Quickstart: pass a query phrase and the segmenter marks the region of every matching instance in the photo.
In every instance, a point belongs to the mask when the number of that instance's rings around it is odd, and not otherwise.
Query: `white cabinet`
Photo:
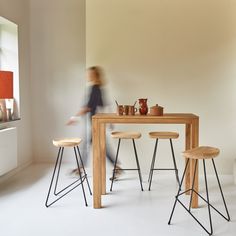
[[[13,128],[8,128],[0,130],[0,176],[1,176],[13,169],[17,167],[17,130],[14,126]]]

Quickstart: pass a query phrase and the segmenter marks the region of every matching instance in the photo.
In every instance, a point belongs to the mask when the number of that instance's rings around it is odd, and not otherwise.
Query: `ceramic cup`
[[[123,105],[119,105],[118,107],[117,105],[117,115],[123,115],[124,111],[124,106]]]
[[[128,106],[128,115],[135,115],[136,111],[137,113],[137,108],[136,108],[133,106]]]
[[[124,114],[127,115],[129,114],[129,105],[124,105]]]

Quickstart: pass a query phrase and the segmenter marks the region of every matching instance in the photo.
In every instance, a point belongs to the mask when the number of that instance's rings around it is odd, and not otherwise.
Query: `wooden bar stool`
[[[112,180],[111,184],[110,191],[112,191],[113,185],[114,180],[116,171],[121,170],[117,168],[118,154],[119,154],[120,144],[122,139],[130,139],[132,140],[135,156],[137,167],[137,169],[123,169],[122,167],[122,170],[136,170],[138,171],[141,188],[141,189],[143,192],[142,179],[141,173],[140,166],[138,158],[137,151],[135,143],[135,139],[139,139],[141,137],[141,133],[137,132],[112,132],[111,135],[112,138],[118,139],[118,145],[117,150],[114,167],[113,172]]]
[[[173,146],[172,139],[177,139],[179,136],[179,134],[175,132],[150,132],[149,135],[150,138],[155,139],[156,139],[153,156],[150,169],[148,183],[149,181],[149,192],[151,189],[151,187],[153,175],[153,171],[156,170],[174,170],[175,172],[177,182],[180,184],[176,162],[175,157]],[[172,156],[174,167],[175,168],[155,168],[155,164],[157,149],[159,139],[169,139],[171,148]]]
[[[221,151],[217,148],[205,146],[202,146],[183,152],[183,156],[188,159],[187,160],[184,172],[182,177],[181,182],[173,207],[168,224],[170,224],[176,205],[178,201],[184,208],[194,219],[210,236],[213,232],[211,214],[211,208],[221,215],[225,220],[230,221],[230,218],[228,210],[226,204],[222,189],[214,161],[214,158],[218,156],[220,152]],[[212,205],[210,203],[209,199],[208,186],[206,173],[206,169],[205,160],[207,159],[211,159],[216,177],[219,187],[221,195],[224,205],[227,216],[225,216],[218,210]],[[209,218],[210,226],[210,230],[207,230],[191,211],[191,205],[192,201],[193,193],[197,194],[201,199],[207,203]],[[202,160],[203,162],[204,177],[205,181],[206,195],[206,199],[199,194],[194,188],[195,179],[198,162],[198,160]],[[188,165],[189,165],[189,159],[194,159],[195,161],[193,179],[191,188],[181,193],[181,189]],[[188,193],[186,192],[191,192],[189,206],[187,207],[180,201],[179,197],[185,193]]]
[[[81,143],[82,139],[78,138],[65,138],[67,139],[53,140],[53,145],[59,148],[59,149],[54,169],[47,196],[45,204],[47,208],[59,200],[73,190],[80,185],[81,185],[83,193],[85,204],[87,207],[86,193],[85,195],[84,185],[83,183],[85,179],[91,196],[92,194],[91,190],[87,176],[87,174],[84,167],[79,148],[79,144]],[[73,182],[64,188],[62,190],[58,191],[57,190],[58,181],[61,168],[62,160],[63,156],[64,148],[72,148],[74,149],[75,157],[79,175],[78,179]],[[58,197],[55,200],[49,203],[48,202],[51,195],[53,185],[54,183],[54,192],[53,190],[54,197]],[[79,160],[78,158],[79,155]]]

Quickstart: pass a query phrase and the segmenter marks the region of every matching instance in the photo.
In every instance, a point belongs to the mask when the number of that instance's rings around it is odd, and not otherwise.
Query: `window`
[[[19,72],[18,49],[18,26],[14,23],[2,17],[0,17],[0,71],[8,71],[13,72],[13,94],[14,102],[8,99],[3,99],[0,101],[3,107],[5,105],[5,109],[11,107],[13,114],[15,119],[19,118],[19,98],[20,100],[19,91]]]

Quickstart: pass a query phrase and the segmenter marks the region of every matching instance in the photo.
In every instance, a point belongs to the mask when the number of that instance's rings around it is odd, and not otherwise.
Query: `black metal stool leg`
[[[180,184],[177,194],[175,197],[175,200],[171,213],[168,223],[169,225],[171,222],[171,218],[172,220],[173,214],[175,209],[179,194],[180,194],[181,188],[183,183],[184,177],[186,173],[189,162],[189,159],[187,159],[187,160],[183,174]]]
[[[48,207],[52,204],[48,204],[48,202],[52,186],[56,171],[56,169],[58,164],[61,151],[63,148],[60,147],[58,153],[56,161],[54,168],[53,173],[50,184],[46,200],[45,205],[47,207]]]
[[[138,158],[136,147],[134,139],[132,139],[134,149],[136,161],[138,170],[139,178],[141,187],[141,191],[143,191],[142,180],[141,172]]]
[[[112,191],[114,179],[115,177],[116,168],[117,164],[119,151],[121,139],[119,139],[118,144],[116,156],[114,166],[112,178],[111,182],[110,191]]]
[[[227,215],[227,217],[226,217],[222,214],[219,212],[222,216],[224,218],[228,221],[230,221],[230,218],[226,203],[223,193],[222,189],[218,175],[215,164],[213,158],[212,161],[213,165],[217,180],[221,194],[225,208]]]
[[[176,179],[179,185],[180,185],[180,179],[179,181],[178,171],[175,158],[174,150],[172,140],[171,138],[170,141],[172,155],[174,166],[176,177]]]
[[[148,189],[150,192],[151,188],[152,180],[154,168],[155,165],[156,155],[158,143],[158,139],[156,139],[155,146],[154,150],[153,157],[150,170],[149,177],[149,181],[148,179],[149,183],[149,187]]]
[[[77,164],[77,167],[79,171],[79,174],[81,182],[82,189],[85,202],[85,205],[88,206],[86,198],[85,191],[84,189],[82,176],[80,171],[80,167],[77,154],[75,146],[74,148],[75,156]]]
[[[154,149],[153,156],[150,168],[148,182],[150,181],[151,175],[151,170],[154,169],[154,163],[155,155],[154,155],[156,151],[158,142],[158,139],[156,139]]]
[[[54,194],[56,197],[59,193],[58,191],[57,193],[57,188],[59,176],[61,167],[62,160],[64,149],[65,148],[62,148],[61,153],[59,160],[59,164],[57,172],[56,180],[54,188]]]
[[[193,195],[194,190],[193,192],[195,182],[196,170],[197,170],[198,160],[195,160],[194,174],[193,178],[192,182],[193,180],[192,185],[191,191],[192,189],[191,193],[189,205],[189,211],[191,211],[191,208]]]
[[[153,155],[152,159],[149,173],[148,182],[150,181],[151,175],[151,171],[154,167],[153,162],[154,164],[154,154],[157,144],[157,140],[156,138],[154,149]]]
[[[207,181],[206,170],[205,161],[203,158],[203,162],[204,176],[205,182],[206,192],[207,200],[208,212],[209,216],[210,228],[210,233],[209,231],[205,229],[206,228],[202,226],[204,230],[210,234],[208,235],[212,235],[213,231],[212,224],[211,214],[209,200],[208,186]]]
[[[81,161],[81,166],[84,172],[85,177],[87,184],[90,194],[91,196],[92,194],[92,193],[89,182],[87,176],[86,170],[85,170],[81,155],[78,145],[77,147],[77,151],[79,155],[80,163]]]

